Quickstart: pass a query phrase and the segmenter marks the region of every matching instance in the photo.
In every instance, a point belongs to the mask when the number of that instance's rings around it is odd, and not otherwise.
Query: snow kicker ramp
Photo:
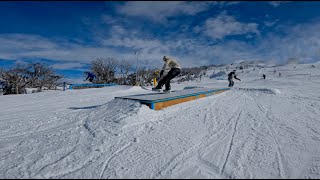
[[[158,92],[146,94],[130,95],[131,96],[114,97],[116,98],[133,100],[140,101],[141,104],[145,104],[151,108],[149,109],[158,110],[159,110],[166,107],[185,102],[205,97],[223,92],[229,90],[230,88],[215,89],[205,88],[194,88],[192,89],[187,89],[176,91],[169,93],[158,93]]]

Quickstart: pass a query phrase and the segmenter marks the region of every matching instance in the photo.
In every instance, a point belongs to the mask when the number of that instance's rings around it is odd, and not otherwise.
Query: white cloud
[[[121,37],[122,36],[127,35],[128,31],[120,25],[113,25],[110,29],[110,34],[113,36]]]
[[[239,4],[242,2],[240,1],[216,1],[214,5],[215,5],[220,8],[224,8]]]
[[[60,40],[53,40],[45,38],[41,36],[29,34],[0,34],[0,41],[4,43],[0,43],[0,59],[15,60],[21,60],[27,58],[31,59],[34,58],[40,58],[60,61],[65,61],[65,63],[54,64],[55,69],[81,68],[83,63],[89,63],[96,58],[105,57],[115,57],[119,59],[125,59],[132,62],[134,65],[136,62],[136,57],[134,54],[134,49],[141,49],[141,53],[139,59],[142,61],[148,60],[149,61],[155,61],[156,66],[163,62],[161,60],[163,54],[168,54],[170,48],[157,39],[147,39],[136,37],[132,37],[120,38],[120,36],[129,32],[120,26],[116,26],[113,31],[114,33],[112,38],[103,40],[101,46],[88,46],[81,44],[77,44]],[[123,48],[127,48],[130,50],[123,51]],[[131,34],[137,33],[136,31]]]
[[[134,53],[134,50],[140,49],[140,53],[138,57],[139,61],[139,66],[146,66],[154,68],[161,68],[163,62],[161,58],[165,55],[174,57],[181,61],[181,67],[191,67],[216,63],[223,62],[231,62],[238,58],[248,58],[253,54],[252,49],[244,43],[238,42],[226,43],[213,46],[208,46],[197,41],[197,39],[173,39],[169,41],[164,41],[157,39],[151,39],[141,38],[141,36],[130,36],[123,38],[118,34],[128,33],[128,31],[119,26],[118,26],[114,32],[119,32],[113,34],[113,37],[104,40],[102,45],[98,47],[91,47],[83,46],[79,44],[69,43],[69,46],[63,46],[64,43],[47,39],[39,36],[25,35],[20,34],[18,39],[12,38],[4,38],[9,36],[5,35],[1,36],[3,41],[4,40],[15,47],[7,46],[5,50],[0,44],[0,58],[9,59],[32,58],[42,58],[54,60],[65,61],[64,63],[59,63],[54,65],[54,68],[59,69],[77,69],[82,68],[82,64],[89,63],[96,58],[101,57],[115,57],[119,59],[125,59],[131,61],[135,66],[137,57]],[[28,39],[33,39],[37,42],[36,46],[26,47],[24,40],[30,43]],[[42,42],[44,45],[49,44],[51,45],[43,49]],[[122,51],[124,47],[128,49],[127,51]],[[18,44],[18,40],[21,46],[15,46]],[[114,51],[110,47],[116,47]]]
[[[280,19],[274,19],[276,20],[269,21],[265,21],[264,24],[269,27],[271,27],[275,25],[279,20]]]
[[[90,47],[61,40],[51,40],[37,35],[27,34],[1,34],[0,37],[1,44],[0,45],[0,58],[5,59],[11,60],[15,60],[25,58],[41,58],[57,60],[74,61],[85,62],[89,62],[95,58],[109,55],[113,55],[116,53],[112,51],[103,47]]]
[[[225,13],[222,13],[216,17],[207,19],[205,23],[204,30],[203,30],[206,35],[214,39],[222,39],[227,36],[234,35],[244,35],[250,33],[256,34],[258,35],[260,34],[258,30],[258,24],[254,23],[243,23],[238,21],[232,16],[230,16]]]
[[[89,63],[93,60],[99,57],[115,57],[119,59],[125,59],[136,65],[137,56],[133,52],[140,48],[139,61],[139,66],[146,66],[156,68],[161,68],[163,61],[160,59],[165,55],[173,56],[180,60],[182,67],[190,67],[220,63],[231,63],[240,59],[250,60],[265,59],[273,59],[279,62],[284,61],[291,57],[294,57],[308,61],[316,60],[320,55],[320,36],[317,32],[320,27],[320,23],[313,22],[297,25],[291,28],[287,26],[280,30],[286,32],[287,36],[280,36],[275,33],[270,34],[266,37],[260,37],[260,40],[253,45],[240,41],[232,40],[224,41],[214,45],[207,45],[206,42],[201,42],[198,37],[191,38],[185,37],[173,37],[168,40],[152,38],[145,38],[144,33],[125,28],[119,25],[114,26],[112,30],[112,35],[109,39],[101,37],[99,46],[90,46],[59,40],[52,40],[37,35],[19,34],[0,34],[0,41],[5,43],[0,43],[0,58],[7,59],[33,58],[33,57],[64,61],[63,63],[54,65],[56,69],[82,68],[82,64]],[[235,22],[235,25],[225,26],[231,29],[239,26],[246,35],[257,34],[255,26],[237,22],[231,17],[227,17],[227,22]],[[223,33],[215,38],[226,36]]]
[[[102,16],[102,21],[109,24],[116,24],[118,21],[118,19],[108,15],[104,14]]]
[[[282,4],[290,2],[291,1],[271,1],[267,3],[274,7],[277,7],[281,5]]]
[[[202,27],[198,26],[194,26],[192,29],[193,32],[196,33],[200,33],[202,31]]]
[[[0,46],[1,50],[10,50],[10,49],[14,50],[14,49],[19,51],[20,50],[25,50],[40,49],[44,49],[55,48],[55,44],[48,40],[42,37],[37,35],[33,35],[27,36],[23,34],[0,34],[0,42],[1,42]]]
[[[198,13],[208,9],[208,7],[212,4],[217,4],[217,2],[193,2],[173,1],[138,1],[134,2],[126,2],[125,5],[119,7],[118,12],[121,14],[128,16],[136,16],[148,18],[156,22],[164,23],[167,22],[167,18],[182,14],[187,15],[194,15]]]
[[[52,67],[55,69],[65,70],[70,69],[77,69],[82,68],[84,64],[82,63],[61,63],[57,64],[54,64]]]
[[[320,36],[318,32],[320,25],[317,21],[309,22],[310,23],[299,24],[292,27],[283,27],[283,31],[287,34],[283,37],[276,36],[278,35],[272,32],[265,41],[262,41],[259,47],[260,50],[265,50],[269,51],[266,54],[272,58],[278,60],[278,62],[286,62],[290,58],[297,58],[301,62],[311,62],[319,59],[320,53]]]

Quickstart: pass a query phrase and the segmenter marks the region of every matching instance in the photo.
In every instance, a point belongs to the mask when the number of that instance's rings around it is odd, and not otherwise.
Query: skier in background
[[[240,79],[236,77],[236,73],[235,75],[236,70],[234,70],[228,74],[228,79],[229,83],[228,87],[233,87],[234,83],[233,79],[238,79],[236,80],[242,81]]]
[[[95,75],[94,74],[90,72],[85,72],[87,73],[87,77],[86,80],[83,81],[89,80],[91,83],[95,77]]]
[[[264,75],[263,73],[263,79],[267,78],[266,77],[265,73]]]
[[[157,91],[158,91],[163,88],[161,87],[165,84],[165,88],[164,92],[167,92],[171,90],[171,88],[170,81],[179,74],[180,74],[181,70],[181,68],[177,61],[175,59],[164,56],[163,59],[164,63],[165,62],[161,71],[160,72],[160,78],[163,77],[158,83],[156,87],[152,88],[152,90]]]

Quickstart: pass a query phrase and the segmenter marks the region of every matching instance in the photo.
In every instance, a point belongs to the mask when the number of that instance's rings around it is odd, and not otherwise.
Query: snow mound
[[[280,94],[281,92],[280,90],[276,89],[260,88],[238,88],[238,90],[246,91],[250,92],[254,92],[268,94],[274,94],[272,95]]]
[[[87,117],[83,125],[90,134],[94,136],[105,136],[105,134],[111,134],[115,135],[119,133],[120,129],[127,123],[123,120],[128,117],[138,113],[142,105],[137,101],[122,99],[115,99],[107,103],[90,109],[89,115]],[[88,112],[85,113],[88,114]]]

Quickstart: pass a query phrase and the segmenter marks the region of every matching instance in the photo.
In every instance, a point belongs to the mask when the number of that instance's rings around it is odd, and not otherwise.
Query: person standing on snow
[[[180,74],[181,70],[181,68],[177,61],[175,59],[164,56],[163,59],[164,63],[165,62],[161,71],[160,72],[160,78],[163,77],[158,83],[156,87],[152,88],[152,90],[157,91],[161,90],[163,86],[164,85],[165,85],[165,89],[164,92],[170,91],[171,89],[170,81],[178,75]]]
[[[264,75],[263,73],[263,79],[267,78],[266,77],[265,73]]]
[[[228,87],[233,87],[234,83],[233,78],[238,80],[241,81],[240,79],[236,77],[236,73],[235,75],[236,70],[234,70],[228,74],[228,79],[229,83]]]

